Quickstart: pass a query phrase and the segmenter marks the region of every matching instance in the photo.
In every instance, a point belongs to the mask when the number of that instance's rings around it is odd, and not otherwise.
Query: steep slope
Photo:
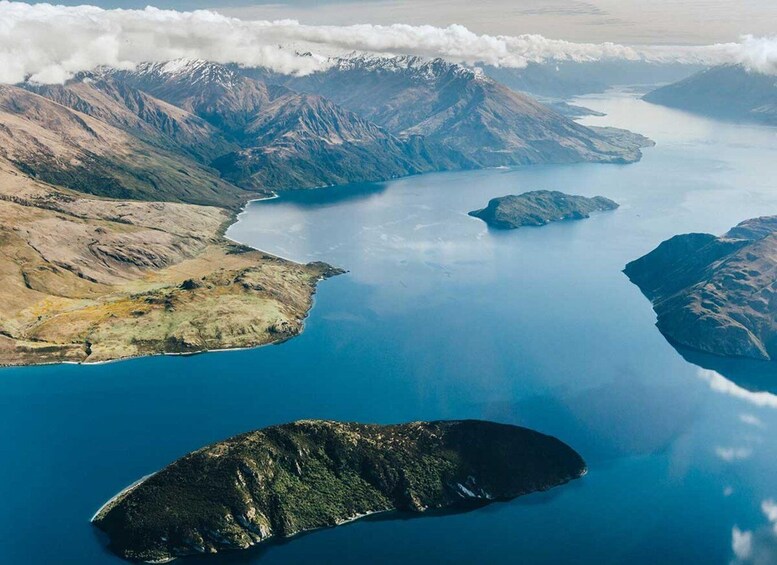
[[[0,157],[9,161],[22,171],[43,181],[95,195],[129,199],[187,202],[235,207],[247,198],[247,193],[221,180],[214,171],[180,155],[150,144],[118,128],[69,108],[36,94],[14,86],[0,85]]]
[[[709,234],[686,234],[673,237],[645,256],[628,264],[624,272],[653,303],[658,318],[657,327],[670,341],[697,350],[721,356],[746,357],[765,360],[774,359],[777,351],[777,216],[746,220],[719,238]]]
[[[208,163],[217,157],[235,149],[237,145],[226,141],[222,132],[201,118],[185,110],[156,98],[108,75],[97,73],[86,73],[63,85],[43,85],[23,84],[25,88],[63,105],[127,132],[164,150],[175,150],[204,163]]]
[[[319,96],[299,94],[279,85],[268,85],[248,78],[225,66],[194,60],[180,60],[167,63],[141,65],[135,72],[111,71],[114,78],[169,102],[199,116],[225,133],[226,137],[241,147],[212,161],[225,178],[243,187],[278,190],[310,187],[359,181],[380,180],[416,173],[467,166],[469,162],[448,149],[440,150],[417,139],[400,139],[387,131]]]
[[[459,168],[471,164],[455,152],[430,146],[420,135],[402,140],[373,124],[319,96],[292,93],[282,89],[243,130],[241,141],[246,149],[228,154],[214,161],[213,166],[220,171],[225,179],[245,187],[261,187],[279,190],[286,188],[343,184],[351,182],[376,181],[424,172]],[[284,87],[271,87],[270,91]]]
[[[480,166],[515,165],[537,163],[561,163],[587,161],[623,163],[635,161],[642,157],[639,148],[650,143],[644,137],[622,135],[613,138],[611,131],[599,131],[579,125],[523,94],[517,93],[485,76],[481,71],[439,60],[427,60],[415,57],[381,57],[353,56],[335,60],[331,69],[303,77],[280,77],[257,70],[245,72],[269,81],[282,82],[294,89],[320,94],[399,135],[423,135],[429,140],[454,149],[473,160]]]
[[[271,96],[266,85],[243,77],[225,66],[201,60],[180,59],[164,63],[147,63],[139,65],[135,71],[121,71],[103,68],[102,72],[121,82],[159,98],[200,117],[228,135],[240,137],[244,129],[270,101]]]
[[[193,452],[121,492],[98,511],[92,522],[110,536],[112,550],[127,559],[160,562],[184,556],[247,548],[272,538],[286,538],[307,530],[337,525],[370,514],[394,509],[418,513],[431,509],[481,506],[561,485],[586,473],[583,458],[561,441],[525,428],[482,421],[420,422],[387,426],[308,420],[247,433]]]
[[[692,112],[710,117],[755,122],[770,125],[777,125],[777,77],[754,72],[737,65],[727,65],[708,69],[679,82],[668,85],[653,91],[644,96],[645,101]]]

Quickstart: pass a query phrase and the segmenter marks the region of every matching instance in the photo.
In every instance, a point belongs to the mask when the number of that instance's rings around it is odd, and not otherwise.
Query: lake
[[[777,395],[743,383],[741,372],[680,354],[658,333],[650,304],[622,273],[623,266],[674,234],[695,231],[722,233],[745,218],[777,213],[777,129],[717,122],[647,104],[622,91],[575,100],[608,115],[583,122],[629,128],[657,141],[640,163],[622,166],[589,164],[432,174],[379,183],[301,192],[250,204],[227,234],[233,239],[297,261],[325,260],[350,272],[322,283],[303,335],[279,346],[185,357],[154,357],[96,366],[48,366],[0,370],[0,501],[0,561],[7,563],[118,563],[88,519],[116,491],[192,450],[241,432],[306,417],[382,423],[449,418],[483,418],[524,425],[558,437],[582,453],[591,468],[584,478],[557,489],[471,512],[424,517],[384,516],[306,535],[281,544],[193,563],[514,563],[726,563],[748,555],[774,562],[777,547],[767,512],[776,496]],[[614,198],[622,207],[587,220],[495,233],[466,212],[485,206],[490,198],[534,189],[549,189]],[[754,369],[776,379],[777,372],[762,364]]]

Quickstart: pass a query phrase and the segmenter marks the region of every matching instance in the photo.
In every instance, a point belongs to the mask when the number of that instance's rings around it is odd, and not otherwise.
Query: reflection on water
[[[686,361],[707,370],[714,371],[740,387],[752,392],[765,392],[777,395],[777,363],[773,362],[742,358],[729,358],[717,356],[679,346],[674,347]],[[777,404],[777,396],[775,396],[775,404]]]
[[[622,378],[603,385],[586,389],[567,396],[555,395],[533,396],[512,405],[493,404],[483,409],[489,418],[531,427],[540,427],[546,432],[564,439],[576,448],[590,465],[605,461],[624,457],[657,454],[666,450],[690,427],[698,410],[698,395],[688,394],[686,388],[679,385],[663,385],[652,387],[631,379]]]
[[[755,392],[742,387],[735,382],[727,378],[714,370],[700,369],[697,374],[703,381],[707,382],[712,390],[736,398],[740,399],[759,407],[777,408],[777,396],[769,392]]]

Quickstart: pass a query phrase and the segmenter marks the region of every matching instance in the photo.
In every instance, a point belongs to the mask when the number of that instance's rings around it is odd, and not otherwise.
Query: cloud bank
[[[607,60],[639,60],[706,64],[741,63],[759,71],[777,74],[777,39],[747,37],[740,43],[705,46],[628,46],[611,43],[578,43],[548,39],[539,35],[504,36],[479,35],[458,24],[446,27],[397,25],[311,26],[292,20],[266,21],[246,21],[205,10],[186,12],[148,8],[141,10],[107,10],[92,6],[67,7],[0,0],[0,83],[14,83],[29,80],[44,83],[61,83],[77,73],[103,65],[129,69],[143,61],[161,61],[184,57],[207,59],[215,62],[267,67],[277,72],[303,74],[327,67],[327,56],[354,50],[375,53],[405,54],[445,58],[454,62],[522,68],[530,62],[554,60],[588,61]],[[304,50],[316,55],[300,56]]]

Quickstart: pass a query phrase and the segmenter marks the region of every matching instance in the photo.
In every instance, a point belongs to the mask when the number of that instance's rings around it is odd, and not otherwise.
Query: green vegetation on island
[[[590,217],[591,212],[613,210],[618,208],[618,204],[611,200],[601,196],[589,197],[570,195],[558,191],[538,190],[516,195],[510,195],[492,199],[486,208],[470,212],[469,215],[483,220],[491,227],[502,229],[514,229],[525,226],[541,226],[555,221],[583,219]]]
[[[127,559],[158,562],[184,556],[247,548],[272,538],[285,538],[312,529],[335,526],[372,513],[394,510],[410,512],[481,505],[551,488],[582,476],[587,469],[581,457],[561,441],[525,428],[482,421],[438,421],[386,426],[307,420],[246,433],[193,452],[118,494],[97,512],[92,523],[108,534],[112,550]]]

